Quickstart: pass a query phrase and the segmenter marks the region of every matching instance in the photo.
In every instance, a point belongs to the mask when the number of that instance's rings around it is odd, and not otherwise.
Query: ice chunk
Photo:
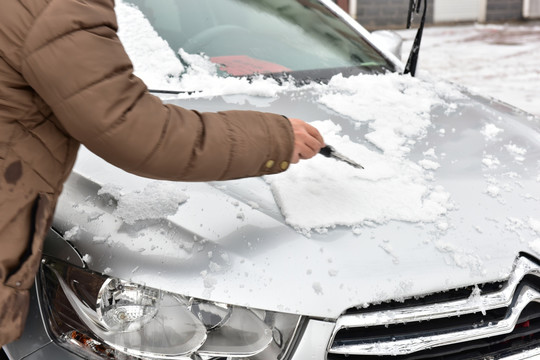
[[[493,124],[486,124],[481,131],[484,136],[487,140],[494,140],[503,130],[499,128]]]
[[[175,214],[180,204],[184,203],[188,199],[187,195],[172,183],[160,182],[150,182],[142,191],[135,191],[121,196],[118,200],[118,207],[113,214],[121,218],[128,224],[133,224],[138,220],[163,218]]]

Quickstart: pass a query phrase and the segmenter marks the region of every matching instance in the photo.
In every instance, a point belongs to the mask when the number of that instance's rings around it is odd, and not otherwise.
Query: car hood
[[[83,147],[72,175],[66,184],[58,205],[53,227],[71,242],[91,270],[189,296],[238,305],[326,318],[336,318],[347,309],[392,300],[399,300],[471,285],[508,279],[518,253],[525,252],[540,256],[540,127],[538,119],[495,101],[454,89],[460,93],[446,102],[448,106],[432,105],[424,115],[429,121],[423,132],[408,142],[410,151],[400,158],[423,166],[429,188],[443,188],[452,206],[432,219],[391,219],[307,229],[295,225],[285,218],[267,179],[259,178],[207,183],[157,182],[128,174],[96,157]],[[327,120],[339,124],[350,139],[380,151],[366,140],[367,127],[352,123],[349,106],[340,111],[329,106],[317,87],[287,90],[271,97],[235,95],[173,99],[168,102],[200,111],[213,111],[233,109],[253,109],[285,114],[304,119]],[[174,210],[155,216],[127,221],[118,212],[121,196],[128,194],[168,195],[164,201],[176,199]],[[144,211],[144,202],[134,199],[128,206],[128,212]],[[344,88],[333,91],[331,95],[350,95]]]

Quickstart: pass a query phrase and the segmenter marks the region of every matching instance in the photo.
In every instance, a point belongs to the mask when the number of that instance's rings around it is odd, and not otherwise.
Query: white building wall
[[[484,21],[486,16],[487,0],[434,0],[434,22],[476,21]]]
[[[523,11],[524,17],[529,18],[540,18],[540,0],[524,0],[524,7]]]

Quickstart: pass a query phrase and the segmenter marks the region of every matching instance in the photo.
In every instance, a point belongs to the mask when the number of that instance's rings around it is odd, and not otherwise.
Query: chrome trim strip
[[[533,348],[535,349],[530,349],[523,351],[519,353],[506,356],[502,356],[499,360],[520,360],[535,359],[539,359],[540,357],[540,348]]]
[[[329,352],[336,354],[365,355],[404,355],[434,347],[447,345],[510,333],[514,328],[523,309],[532,301],[540,302],[540,292],[525,285],[517,294],[517,289],[524,276],[532,273],[540,278],[540,266],[527,258],[521,257],[516,260],[511,276],[500,291],[483,295],[473,293],[468,299],[424,306],[419,306],[398,310],[392,310],[362,314],[346,315],[339,318],[336,324],[329,346]],[[506,318],[496,323],[483,325],[473,329],[430,336],[384,342],[351,344],[353,345],[332,346],[335,336],[339,330],[358,327],[367,327],[411,322],[424,321],[441,318],[456,317],[461,315],[488,311],[496,308],[509,308],[509,311]],[[511,308],[509,307],[515,301]]]

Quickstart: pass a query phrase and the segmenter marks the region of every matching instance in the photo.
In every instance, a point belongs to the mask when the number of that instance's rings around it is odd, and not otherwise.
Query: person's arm
[[[117,166],[143,176],[165,179],[194,181],[227,179],[275,173],[286,169],[285,163],[297,160],[296,155],[309,156],[310,152],[295,151],[295,128],[305,127],[298,123],[294,125],[282,116],[262,112],[232,111],[216,113],[201,113],[170,105],[163,105],[160,99],[149,94],[144,83],[133,74],[132,64],[116,34],[117,27],[112,0],[96,0],[88,2],[53,0],[37,20],[26,41],[23,56],[22,73],[30,85],[51,108],[61,126],[72,136],[98,155]]]

